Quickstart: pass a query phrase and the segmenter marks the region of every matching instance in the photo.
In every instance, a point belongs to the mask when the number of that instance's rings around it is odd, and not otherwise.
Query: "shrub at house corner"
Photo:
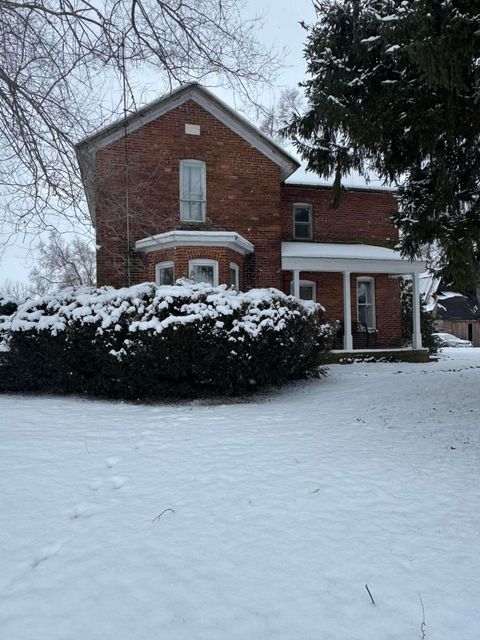
[[[126,398],[157,397],[164,395],[194,395],[207,392],[235,394],[266,384],[277,384],[317,371],[328,340],[329,326],[321,324],[323,308],[319,304],[301,302],[274,289],[255,289],[243,294],[224,286],[214,287],[183,281],[174,286],[158,287],[151,283],[120,289],[110,287],[70,289],[22,303],[11,315],[0,317],[0,391],[42,391]]]

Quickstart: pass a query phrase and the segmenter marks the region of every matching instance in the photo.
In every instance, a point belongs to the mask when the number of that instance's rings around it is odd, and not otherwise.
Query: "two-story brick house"
[[[411,274],[418,291],[418,273],[424,270],[424,263],[406,261],[392,249],[398,234],[388,218],[396,206],[392,191],[350,188],[337,209],[330,208],[331,190],[325,186],[294,183],[299,162],[199,84],[187,85],[77,144],[77,151],[97,240],[97,283],[122,286],[150,280],[166,285],[183,276],[215,284],[224,283],[243,289],[254,287],[273,287],[321,302],[327,308],[327,318],[342,320],[344,331],[343,345],[347,351],[353,348],[352,326],[359,322],[375,331],[377,347],[400,347],[400,308],[399,275]],[[419,307],[415,305],[413,347],[420,348]]]

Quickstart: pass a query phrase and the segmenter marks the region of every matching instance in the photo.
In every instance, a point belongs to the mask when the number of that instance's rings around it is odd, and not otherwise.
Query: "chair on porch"
[[[353,349],[377,349],[377,330],[369,327],[364,323],[354,321],[352,323],[352,327]],[[333,345],[332,347],[334,350],[343,349],[344,335],[344,327],[343,322],[339,322],[333,338]]]

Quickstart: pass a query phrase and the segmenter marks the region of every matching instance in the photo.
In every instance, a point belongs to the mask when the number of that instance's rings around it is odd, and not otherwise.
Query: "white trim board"
[[[140,252],[147,253],[180,247],[190,246],[191,247],[220,247],[229,248],[236,251],[242,255],[246,255],[254,251],[254,245],[239,234],[234,232],[200,231],[186,231],[178,230],[150,236],[137,241],[135,244],[135,249]]]
[[[365,245],[321,243],[282,242],[282,271],[309,271],[371,273],[402,274],[420,273],[425,271],[426,265],[425,261],[412,261],[402,258],[399,253],[387,248],[370,245]]]

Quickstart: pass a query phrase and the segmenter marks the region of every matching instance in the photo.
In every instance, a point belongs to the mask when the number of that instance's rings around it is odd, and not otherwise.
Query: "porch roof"
[[[405,259],[399,252],[387,248],[364,244],[318,243],[314,242],[282,242],[282,269],[286,271],[317,271],[340,272],[404,274],[420,273],[426,270],[426,261]]]

